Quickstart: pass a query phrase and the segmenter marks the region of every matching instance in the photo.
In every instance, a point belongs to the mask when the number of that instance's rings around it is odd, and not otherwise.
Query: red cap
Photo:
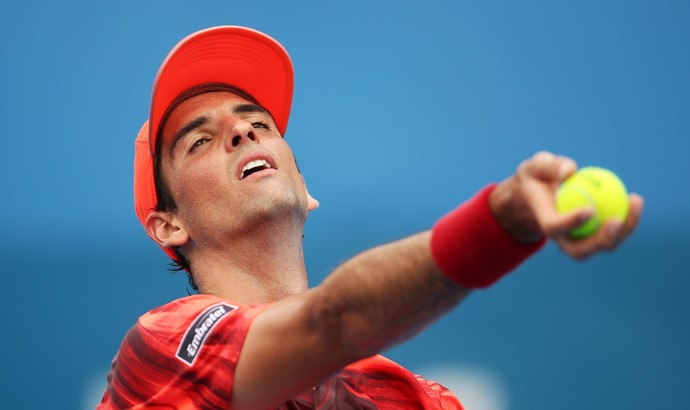
[[[276,40],[256,30],[235,26],[218,26],[199,31],[186,37],[172,49],[160,67],[153,85],[149,117],[140,130],[135,142],[134,179],[134,197],[136,214],[143,226],[149,214],[155,210],[158,202],[154,179],[154,160],[156,140],[170,112],[184,100],[206,92],[221,91],[230,91],[262,106],[270,112],[280,133],[284,135],[288,123],[293,91],[293,67],[288,53]],[[163,248],[173,260],[175,255],[171,248]]]

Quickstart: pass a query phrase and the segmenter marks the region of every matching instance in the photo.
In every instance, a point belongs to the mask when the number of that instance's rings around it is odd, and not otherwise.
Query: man
[[[591,237],[574,242],[567,233],[592,215],[587,207],[561,216],[553,207],[556,187],[577,168],[572,160],[542,152],[521,164],[514,175],[498,184],[492,184],[440,220],[431,230],[366,251],[340,266],[319,286],[308,290],[301,235],[308,213],[319,205],[309,194],[284,137],[292,96],[292,65],[286,52],[275,40],[261,33],[242,27],[217,27],[191,34],[177,45],[162,64],[153,87],[150,114],[135,142],[135,208],[148,235],[188,273],[201,293],[174,301],[142,316],[125,337],[108,376],[108,385],[99,409],[130,408],[202,409],[411,408],[463,408],[457,399],[442,386],[418,377],[376,353],[411,337],[459,303],[475,288],[487,288],[540,248],[549,237],[573,258],[584,258],[596,252],[615,248],[636,227],[642,210],[642,197],[630,195],[630,213],[626,221],[611,221]]]

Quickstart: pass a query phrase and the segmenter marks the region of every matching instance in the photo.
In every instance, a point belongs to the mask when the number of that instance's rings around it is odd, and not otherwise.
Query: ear
[[[164,248],[169,248],[184,245],[189,240],[189,236],[184,227],[175,216],[173,213],[167,212],[154,211],[147,216],[145,223],[145,228],[148,236],[160,246]]]
[[[310,195],[308,191],[306,191],[308,204],[308,210],[311,211],[312,211],[318,208],[320,204],[319,204],[318,200],[317,200]]]
[[[303,176],[300,174],[304,187],[307,198],[308,211],[312,211],[318,208],[319,206],[319,202],[309,194],[309,192],[306,186],[306,183]]]

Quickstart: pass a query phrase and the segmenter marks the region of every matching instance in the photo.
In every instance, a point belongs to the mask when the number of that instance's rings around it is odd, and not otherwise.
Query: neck
[[[192,241],[189,250],[192,272],[201,293],[215,295],[240,304],[251,303],[266,303],[275,301],[306,290],[308,285],[303,253],[303,245],[302,241],[303,223],[294,221],[278,226],[275,220],[260,226],[234,233],[213,244],[207,243],[202,244]]]

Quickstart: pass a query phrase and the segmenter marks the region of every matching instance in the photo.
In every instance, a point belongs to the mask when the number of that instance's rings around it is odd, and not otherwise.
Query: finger
[[[544,190],[535,190],[535,192],[528,197],[528,200],[540,227],[542,231],[546,236],[555,237],[566,235],[571,231],[584,223],[594,215],[594,207],[590,206],[585,206],[566,213],[559,213],[555,206],[555,195],[552,191]]]
[[[629,199],[630,207],[625,221],[622,221],[614,219],[608,221],[600,228],[609,232],[600,239],[600,246],[606,250],[614,250],[635,230],[638,225],[644,203],[642,197],[636,194],[630,194]]]
[[[554,239],[565,253],[577,259],[585,259],[597,252],[602,251],[611,251],[616,249],[638,226],[644,206],[644,199],[640,196],[632,193],[629,197],[630,208],[625,222],[617,219],[612,219],[603,224],[595,234],[587,238],[575,240],[566,236],[560,237]]]
[[[553,237],[560,236],[569,236],[570,232],[584,224],[593,217],[596,212],[594,206],[585,206],[563,214],[557,213],[557,216],[552,220],[547,228],[549,231],[549,236]]]
[[[537,152],[530,160],[524,162],[522,166],[522,171],[526,176],[538,179],[547,182],[559,184],[569,176],[573,174],[577,169],[577,164],[570,158],[562,156],[558,156],[546,151]]]
[[[581,224],[592,216],[594,211],[591,207],[585,207],[566,214],[561,214],[556,210],[555,203],[556,191],[561,182],[577,170],[577,164],[572,159],[561,156],[557,156],[547,152],[539,152],[521,166],[520,175],[524,185],[526,199],[543,233],[551,237],[564,234]]]
[[[617,238],[617,242],[614,247],[627,238],[638,226],[644,206],[644,200],[639,194],[629,194],[629,209],[627,217],[622,226]]]
[[[574,239],[568,236],[562,236],[554,239],[561,248],[563,252],[576,259],[581,260],[585,259],[600,251],[610,251],[616,248],[623,238],[623,222],[617,219],[611,219],[603,225],[593,234],[585,238],[578,239]]]
[[[643,197],[635,193],[629,194],[629,210],[628,215],[626,219],[624,228],[627,234],[628,234],[635,230],[639,224],[644,206],[645,202]]]

